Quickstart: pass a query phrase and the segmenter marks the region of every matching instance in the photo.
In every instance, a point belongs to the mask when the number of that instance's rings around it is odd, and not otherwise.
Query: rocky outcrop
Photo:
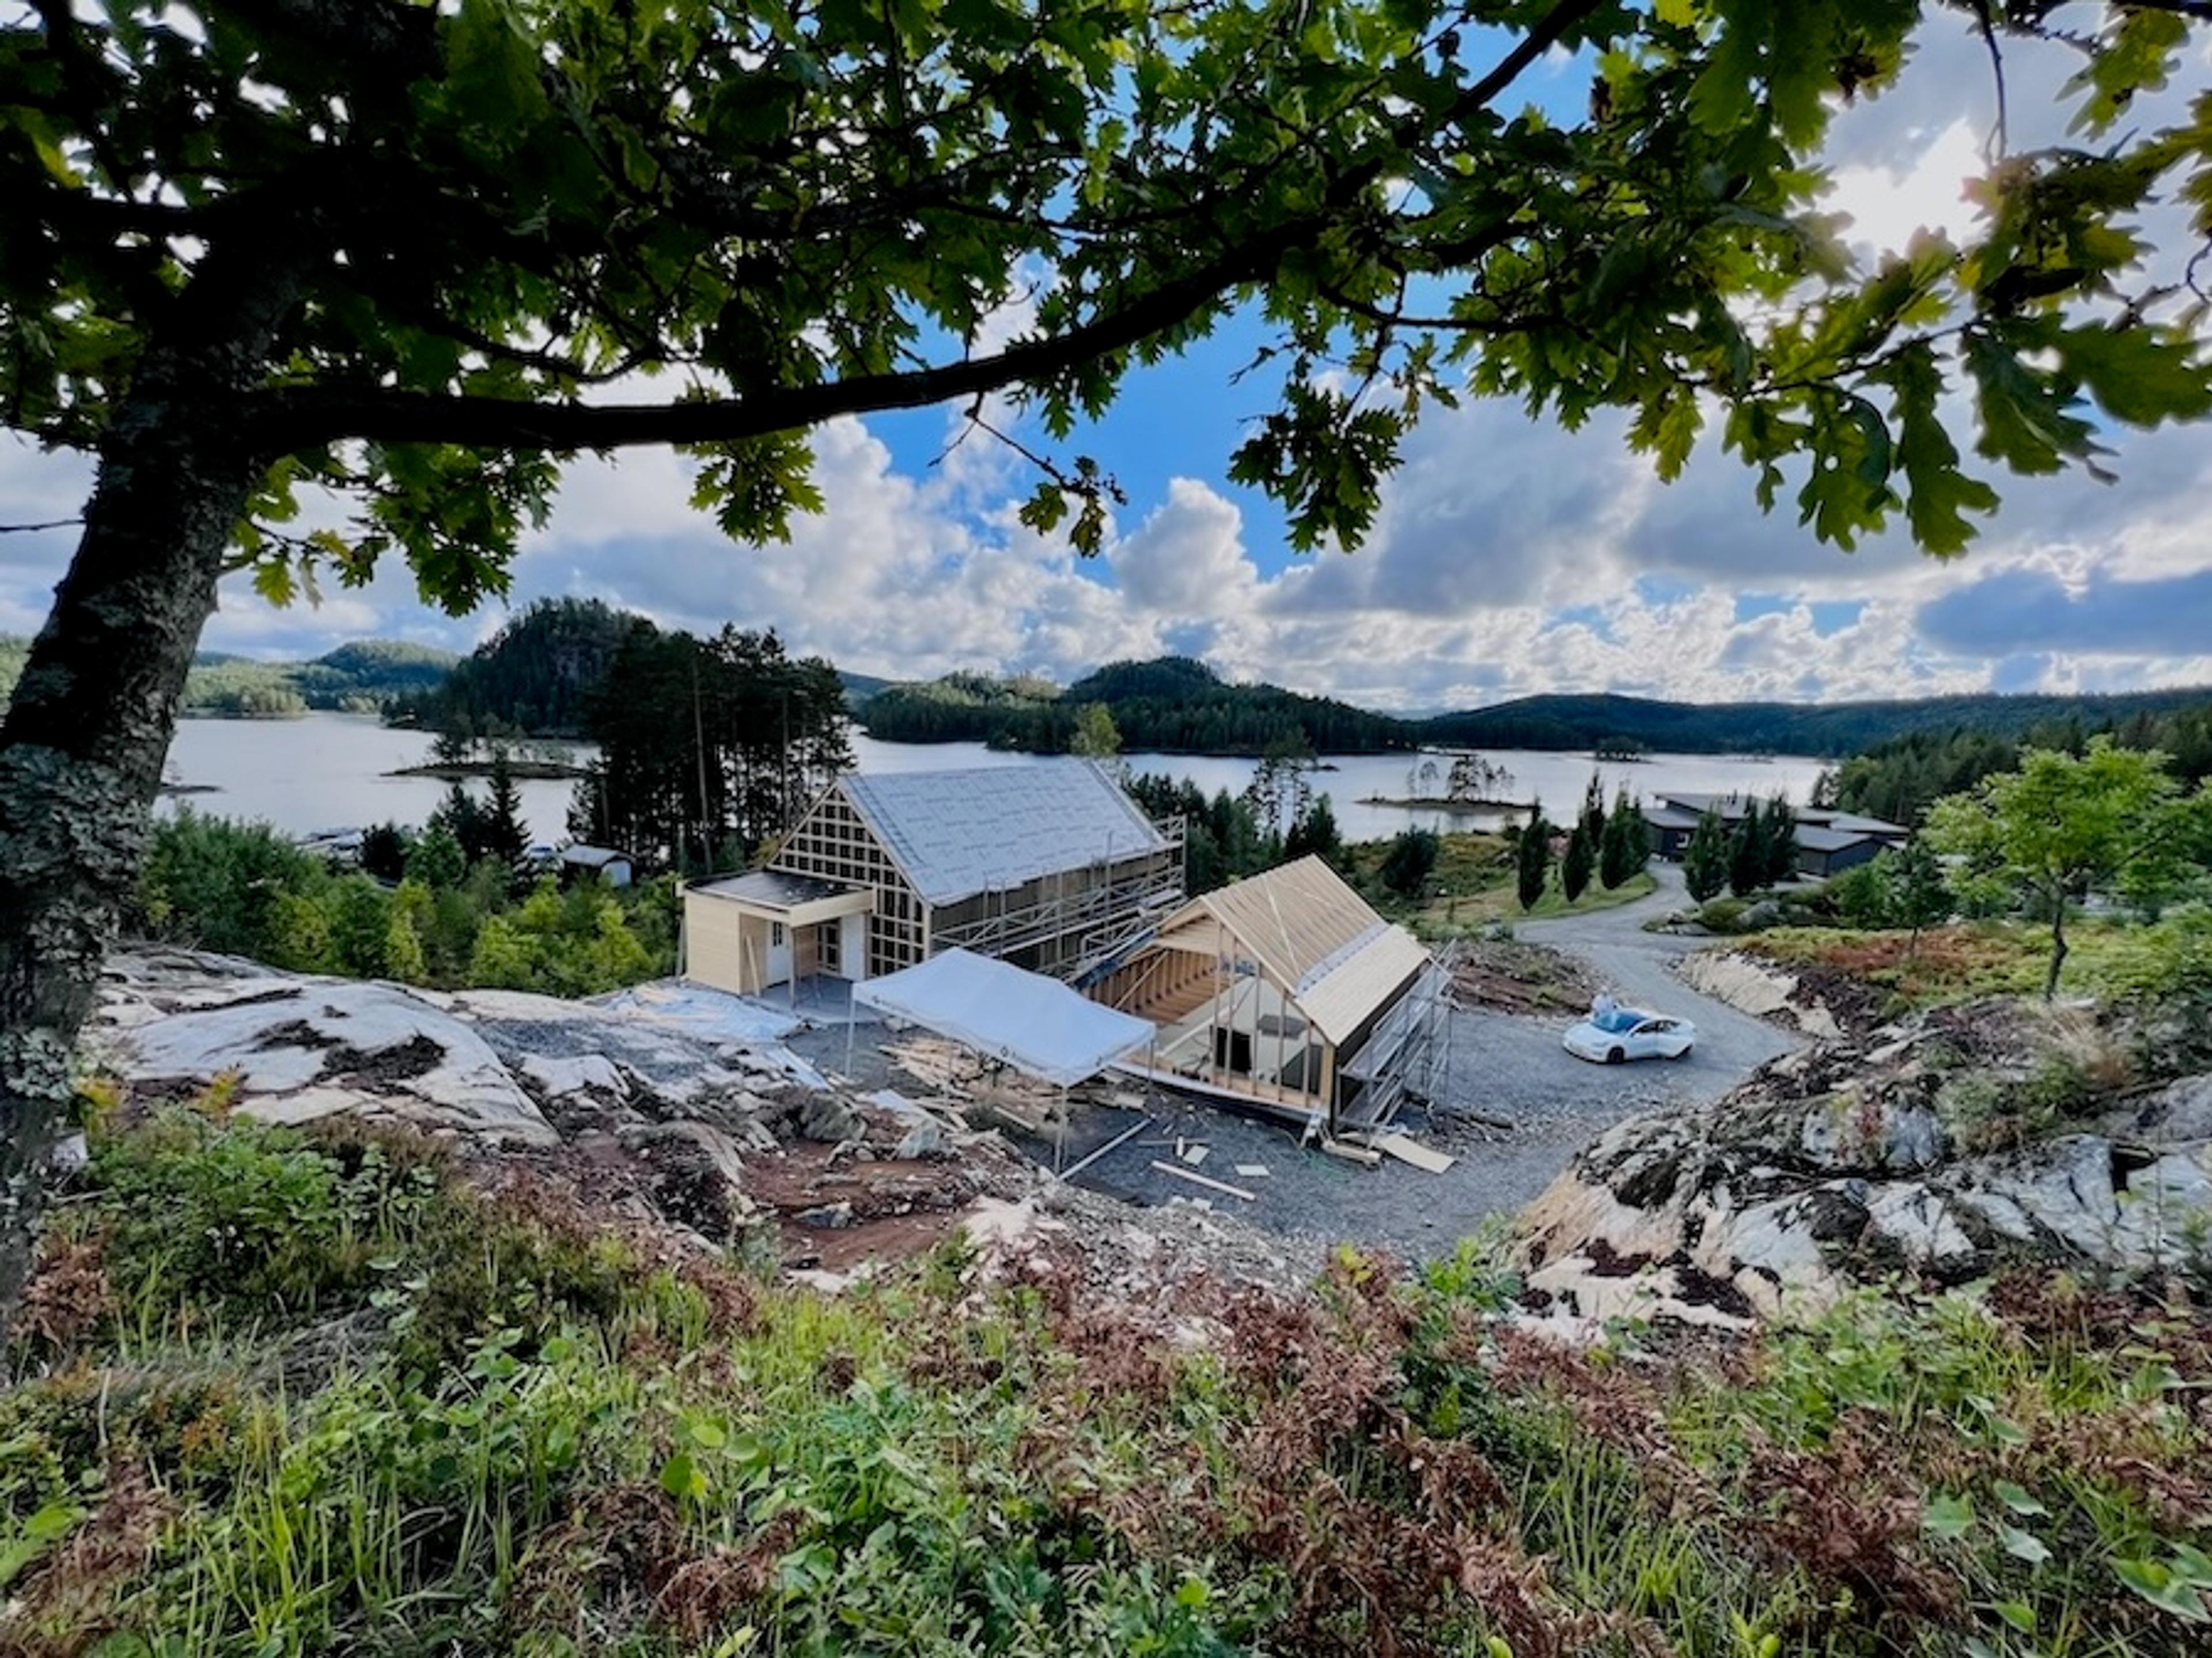
[[[1747,1014],[1779,1022],[1818,1039],[1834,1040],[1844,1034],[1832,1011],[1804,989],[1799,975],[1743,951],[1710,949],[1694,951],[1681,960],[1677,971],[1692,987]]]
[[[1820,1302],[1854,1282],[1900,1272],[1955,1283],[2019,1257],[2104,1275],[2161,1270],[2187,1260],[2212,1224],[2212,1077],[2194,1076],[2128,1095],[2119,1070],[2099,1071],[2118,1040],[2081,1014],[1990,1003],[1918,1017],[1863,1042],[1829,1042],[1776,1061],[1717,1105],[1694,1113],[1631,1119],[1590,1145],[1522,1217],[1529,1288],[1586,1316],[1666,1315],[1705,1322],[1741,1322],[1796,1301]]]
[[[441,993],[386,983],[287,975],[241,959],[164,950],[118,957],[111,963],[87,1043],[100,1066],[143,1090],[202,1089],[222,1078],[235,1109],[265,1121],[299,1122],[344,1112],[526,1145],[552,1145],[569,1128],[603,1128],[697,1116],[738,1123],[773,1108],[781,1091],[824,1086],[812,1069],[771,1041],[745,1040],[763,1016],[731,999],[728,1022],[715,1026],[696,994],[672,1002],[668,1013],[634,993],[602,1004],[493,990]]]
[[[931,1248],[963,1226],[979,1255],[1027,1260],[1041,1249],[1129,1295],[1170,1304],[1196,1274],[1294,1290],[1319,1267],[1319,1246],[1296,1249],[1229,1219],[1178,1205],[1144,1212],[1054,1183],[992,1133],[971,1130],[962,1114],[885,1092],[856,1096],[780,1045],[794,1022],[740,999],[681,985],[653,984],[588,1003],[501,991],[430,992],[390,984],[293,975],[236,958],[161,949],[116,956],[86,1042],[88,1058],[123,1085],[134,1108],[215,1090],[240,1115],[292,1124],[337,1116],[409,1124],[452,1143],[466,1178],[490,1195],[552,1187],[599,1213],[782,1267],[825,1288],[848,1282],[872,1262]]]

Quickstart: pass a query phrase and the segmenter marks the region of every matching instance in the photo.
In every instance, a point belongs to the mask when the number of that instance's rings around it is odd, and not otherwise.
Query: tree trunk
[[[2063,929],[2065,892],[2063,884],[2053,893],[2052,948],[2043,998],[2047,1003],[2054,1000],[2063,963],[2069,951]]]
[[[30,1270],[52,1151],[69,1123],[74,1100],[74,1043],[95,999],[100,965],[137,876],[187,671],[215,599],[227,543],[269,460],[242,447],[232,397],[258,381],[277,330],[296,300],[301,273],[298,256],[256,249],[241,258],[214,252],[153,334],[106,431],[79,546],[0,726],[0,1339]]]

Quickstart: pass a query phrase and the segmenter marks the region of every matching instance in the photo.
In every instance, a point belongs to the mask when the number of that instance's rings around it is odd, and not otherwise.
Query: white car
[[[1615,1064],[1647,1058],[1680,1059],[1690,1053],[1697,1034],[1690,1020],[1620,1008],[1610,1013],[1585,1018],[1567,1029],[1562,1043],[1570,1053],[1593,1062]]]

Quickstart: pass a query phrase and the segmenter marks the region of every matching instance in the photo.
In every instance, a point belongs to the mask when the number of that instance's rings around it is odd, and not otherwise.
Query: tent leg
[[[854,1059],[857,1017],[857,1003],[848,1006],[848,1037],[844,1070],[844,1073],[848,1081],[854,1078]]]

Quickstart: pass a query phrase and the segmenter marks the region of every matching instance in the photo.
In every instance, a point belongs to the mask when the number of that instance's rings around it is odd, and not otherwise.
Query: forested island
[[[1327,698],[1305,695],[1268,684],[1231,684],[1202,662],[1170,656],[1146,662],[1121,661],[1095,671],[1064,689],[1032,677],[1003,679],[963,672],[927,683],[890,685],[868,700],[861,716],[869,734],[882,740],[908,742],[980,741],[998,748],[1045,754],[1066,752],[1073,746],[1084,708],[1096,704],[1108,709],[1125,747],[1133,751],[1257,756],[1289,744],[1317,753],[1363,754],[1413,749],[1419,739],[1406,721]]]

